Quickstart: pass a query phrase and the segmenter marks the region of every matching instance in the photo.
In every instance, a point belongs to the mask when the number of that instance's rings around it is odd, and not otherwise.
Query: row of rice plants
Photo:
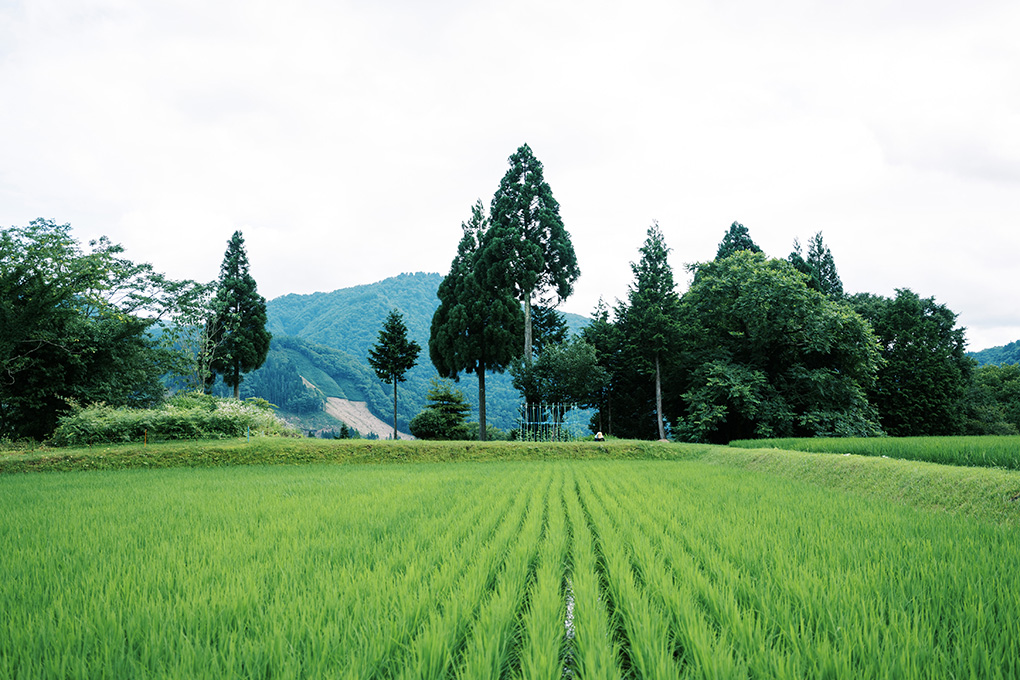
[[[932,677],[936,676],[1015,677],[1020,671],[1020,575],[1020,545],[1008,530],[891,506],[877,507],[858,499],[797,484],[777,484],[774,480],[693,464],[660,470],[642,480],[597,472],[592,483],[592,516],[604,536],[614,525],[621,534],[606,542],[608,550],[621,542],[630,546],[634,566],[649,592],[654,590],[656,562],[665,562],[674,575],[674,585],[694,592],[702,612],[671,630],[679,641],[691,635],[683,626],[709,626],[708,635],[720,638],[715,659],[724,658],[725,649],[735,650],[737,665],[754,677]],[[698,676],[720,676],[710,668],[692,667]]]
[[[825,453],[853,454],[924,461],[948,465],[1003,468],[1020,471],[1020,436],[949,436],[945,437],[883,437],[861,438],[812,438],[741,440],[730,442],[731,446],[743,448],[770,448]]]
[[[244,468],[0,477],[0,612],[0,677],[136,677],[563,678],[769,677],[1020,677],[1020,540],[1011,529],[865,499],[772,476],[693,461],[554,461],[385,466]]]
[[[307,469],[192,471],[87,475],[26,479],[49,492],[21,485],[24,496],[0,494],[0,565],[7,577],[0,589],[0,677],[35,676],[121,677],[144,674],[168,677],[231,677],[251,675],[310,677],[343,673],[356,677],[392,676],[412,653],[434,611],[458,590],[481,554],[500,554],[519,529],[530,499],[465,469],[448,474],[410,474],[411,467],[343,474],[341,469],[321,468],[309,478]]]

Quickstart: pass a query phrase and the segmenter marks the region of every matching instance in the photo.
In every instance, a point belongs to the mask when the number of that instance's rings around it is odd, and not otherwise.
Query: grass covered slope
[[[1015,470],[1020,469],[1020,436],[949,436],[945,437],[879,437],[857,438],[806,438],[739,440],[730,442],[730,446],[742,448],[796,450],[820,453],[844,453],[933,462],[947,465],[997,467]]]
[[[991,678],[1020,676],[1020,542],[1014,529],[953,515],[938,514],[733,466],[722,447],[703,451],[704,460],[492,460],[485,464],[251,466],[247,467],[0,476],[0,612],[0,677],[495,677],[563,677],[564,668],[579,677],[974,677]]]
[[[697,457],[710,447],[706,445],[677,445],[631,440],[596,443],[583,441],[544,443],[509,442],[350,440],[327,440],[308,438],[254,437],[247,439],[170,442],[146,445],[138,443],[87,448],[68,448],[0,451],[0,473],[188,467],[214,467],[238,465],[287,465],[317,463],[402,463],[510,460],[590,459],[599,458],[676,460]]]
[[[700,460],[711,464],[751,470],[923,508],[964,514],[998,523],[1020,524],[1020,471],[976,467],[972,468],[854,455],[819,455],[805,452],[624,440],[561,443],[388,441],[255,437],[247,439],[112,445],[100,447],[0,451],[0,477],[11,473],[259,465],[446,463],[466,461],[633,460]]]

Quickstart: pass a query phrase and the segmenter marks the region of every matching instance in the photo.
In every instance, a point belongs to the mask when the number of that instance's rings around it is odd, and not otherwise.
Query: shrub
[[[240,401],[196,393],[172,396],[161,407],[151,409],[114,408],[105,404],[95,404],[85,407],[73,405],[71,413],[61,418],[52,437],[52,444],[59,446],[82,446],[94,444],[139,441],[147,438],[154,441],[186,439],[217,439],[238,437],[250,434],[260,436],[301,436],[294,428],[277,417],[268,401],[256,398]]]

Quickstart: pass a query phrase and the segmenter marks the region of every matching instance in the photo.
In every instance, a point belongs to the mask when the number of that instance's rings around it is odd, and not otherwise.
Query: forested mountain
[[[980,366],[987,365],[1003,365],[1020,363],[1020,339],[1006,345],[990,348],[975,352],[969,352],[967,355],[976,360]]]
[[[392,308],[400,311],[408,330],[408,337],[425,348],[415,367],[408,372],[406,382],[398,383],[398,429],[407,432],[409,420],[424,407],[431,379],[437,376],[427,352],[432,317],[439,303],[436,293],[443,276],[435,273],[407,273],[375,283],[323,293],[283,296],[267,302],[268,327],[274,338],[264,367],[247,375],[242,386],[243,395],[264,397],[299,419],[308,429],[332,429],[340,427],[320,410],[326,396],[366,402],[370,411],[385,422],[392,420],[392,393],[374,374],[367,361],[369,348],[375,343],[386,316]],[[520,395],[512,386],[509,374],[489,374],[487,380],[488,424],[504,430],[513,429]],[[477,378],[465,373],[457,384],[473,407],[472,420],[477,420]],[[569,328],[575,333],[588,322],[583,316],[564,314]]]

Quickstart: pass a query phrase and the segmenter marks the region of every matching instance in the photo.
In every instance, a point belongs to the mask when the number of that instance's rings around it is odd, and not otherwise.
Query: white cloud
[[[831,246],[848,289],[888,294],[903,286],[951,305],[968,329],[974,347],[1020,338],[1020,313],[1012,299],[1019,226],[1016,193],[1020,173],[1020,48],[1015,38],[1020,9],[1003,2],[720,3],[438,2],[129,2],[125,0],[34,0],[0,8],[0,130],[0,221],[20,225],[39,215],[73,223],[83,238],[106,233],[140,259],[178,276],[213,279],[230,233],[242,229],[260,288],[266,296],[340,288],[411,270],[446,271],[472,202],[490,199],[516,146],[527,141],[542,161],[577,250],[582,276],[567,310],[589,313],[598,297],[623,298],[648,225],[657,218],[671,247],[678,281],[686,281],[682,263],[709,259],[730,222],[740,220],[771,255],[781,256],[819,229]]]

